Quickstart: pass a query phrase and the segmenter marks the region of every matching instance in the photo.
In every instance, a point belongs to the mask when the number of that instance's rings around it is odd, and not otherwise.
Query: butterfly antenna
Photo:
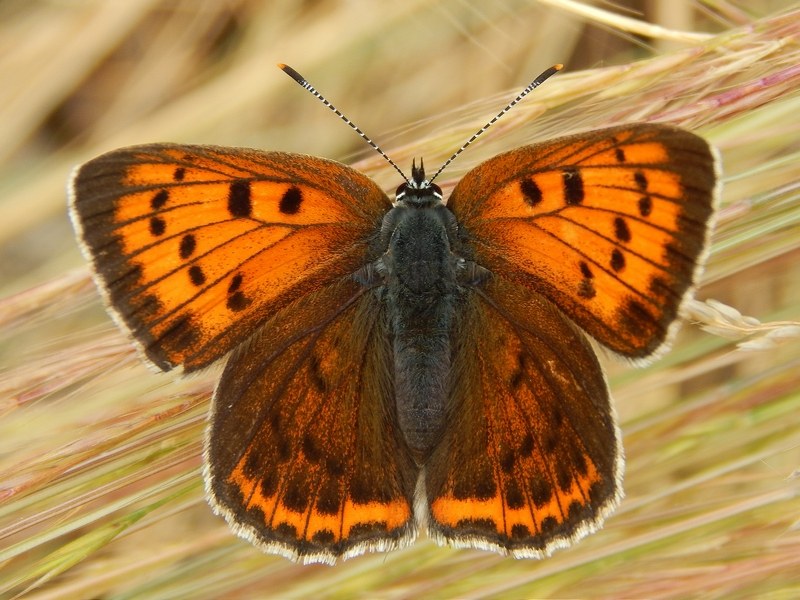
[[[355,124],[350,120],[331,103],[316,90],[304,77],[291,67],[282,63],[278,63],[278,67],[319,100],[349,126],[376,151],[400,174],[404,181],[409,181],[407,177],[394,161]]]
[[[539,75],[506,106],[493,118],[482,127],[465,142],[438,170],[428,181],[430,183],[458,156],[472,143],[491,126],[527,95],[551,76],[564,68],[562,64],[556,64]]]

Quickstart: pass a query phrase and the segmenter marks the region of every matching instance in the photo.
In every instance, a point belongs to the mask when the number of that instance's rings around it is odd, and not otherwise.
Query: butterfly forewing
[[[461,546],[489,549],[522,557],[540,557],[596,529],[621,498],[622,455],[619,436],[602,370],[587,340],[546,299],[496,275],[480,290],[471,292],[460,315],[454,335],[454,354],[447,430],[425,469],[431,533],[436,540]]]
[[[414,537],[412,502],[418,471],[397,428],[392,391],[392,358],[385,312],[375,296],[353,282],[345,282],[308,294],[274,316],[251,341],[233,353],[215,393],[207,442],[207,485],[212,504],[239,534],[267,550],[304,562],[334,562],[336,558],[379,549],[385,550],[408,544]]]
[[[513,150],[482,163],[459,182],[447,203],[455,214],[479,264],[545,295],[594,338],[616,352],[631,358],[647,358],[664,346],[683,299],[690,293],[706,248],[716,194],[716,158],[706,141],[688,132],[665,125],[638,124],[595,131]]]
[[[390,202],[383,192],[364,175],[332,161],[307,156],[231,148],[161,144],[124,148],[96,158],[78,169],[72,183],[71,210],[98,282],[113,309],[153,363],[165,370],[181,364],[188,371],[212,363],[252,334],[264,318],[293,299],[354,272],[369,260],[368,242]]]

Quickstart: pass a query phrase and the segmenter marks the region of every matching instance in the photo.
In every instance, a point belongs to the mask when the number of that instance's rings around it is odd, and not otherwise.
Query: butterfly
[[[79,240],[110,311],[149,362],[165,372],[180,366],[186,374],[227,359],[212,400],[204,456],[208,501],[237,534],[266,551],[304,562],[334,563],[338,558],[407,546],[423,530],[438,544],[484,549],[519,558],[540,558],[597,530],[622,499],[623,449],[604,373],[587,335],[615,354],[639,363],[663,353],[675,333],[681,304],[691,297],[706,254],[718,192],[719,164],[715,150],[699,136],[669,125],[634,122],[517,148],[484,161],[459,180],[446,202],[438,184],[427,178],[422,161],[397,189],[394,201],[367,176],[343,164],[312,156],[238,148],[160,143],[116,149],[77,167],[70,185],[70,212]],[[295,70],[280,66],[335,111]],[[545,71],[529,88],[559,69]]]

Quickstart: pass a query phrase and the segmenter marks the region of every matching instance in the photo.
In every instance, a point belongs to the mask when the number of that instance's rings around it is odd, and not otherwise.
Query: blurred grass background
[[[37,598],[490,597],[790,598],[800,596],[800,335],[800,93],[800,4],[784,1],[633,1],[586,4],[561,0],[454,0],[275,2],[244,0],[219,1],[4,0],[0,2],[0,355],[0,596]],[[602,531],[544,561],[517,561],[483,552],[440,548],[423,539],[404,551],[360,557],[332,567],[300,566],[259,552],[232,535],[203,501],[200,456],[205,416],[218,368],[186,379],[149,372],[105,313],[73,238],[66,212],[65,185],[72,167],[104,151],[128,144],[163,141],[235,145],[309,153],[353,163],[393,191],[397,175],[343,124],[274,66],[277,61],[293,65],[407,170],[411,157],[423,155],[430,168],[437,165],[544,68],[561,61],[567,68],[542,86],[457,160],[438,181],[446,190],[470,167],[505,149],[557,135],[635,120],[664,120],[698,130],[721,149],[725,171],[723,201],[708,266],[697,297],[725,302],[693,305],[688,315],[709,331],[687,323],[672,352],[647,370],[607,362],[627,451],[626,499]]]

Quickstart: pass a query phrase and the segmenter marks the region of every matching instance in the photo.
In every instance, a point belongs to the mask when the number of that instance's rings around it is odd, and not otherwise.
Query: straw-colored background
[[[35,598],[482,597],[797,597],[800,593],[798,470],[800,466],[800,191],[800,7],[790,2],[670,1],[595,3],[606,14],[580,15],[571,1],[363,0],[310,2],[157,0],[32,2],[0,1],[0,543],[0,594]],[[440,548],[424,539],[404,551],[360,557],[334,567],[302,566],[262,554],[231,535],[203,502],[199,454],[208,398],[219,369],[186,379],[148,372],[105,313],[77,249],[66,214],[64,189],[71,167],[113,147],[156,140],[287,149],[356,163],[390,191],[398,177],[333,115],[273,66],[277,61],[293,65],[406,168],[415,155],[436,166],[545,67],[560,61],[567,66],[458,159],[439,181],[446,189],[470,167],[501,150],[560,134],[636,120],[665,120],[696,130],[721,148],[726,190],[699,299],[716,298],[765,324],[701,303],[691,316],[712,331],[688,323],[671,354],[646,370],[606,361],[622,425],[628,459],[625,501],[603,530],[545,561],[517,561],[482,552]]]

